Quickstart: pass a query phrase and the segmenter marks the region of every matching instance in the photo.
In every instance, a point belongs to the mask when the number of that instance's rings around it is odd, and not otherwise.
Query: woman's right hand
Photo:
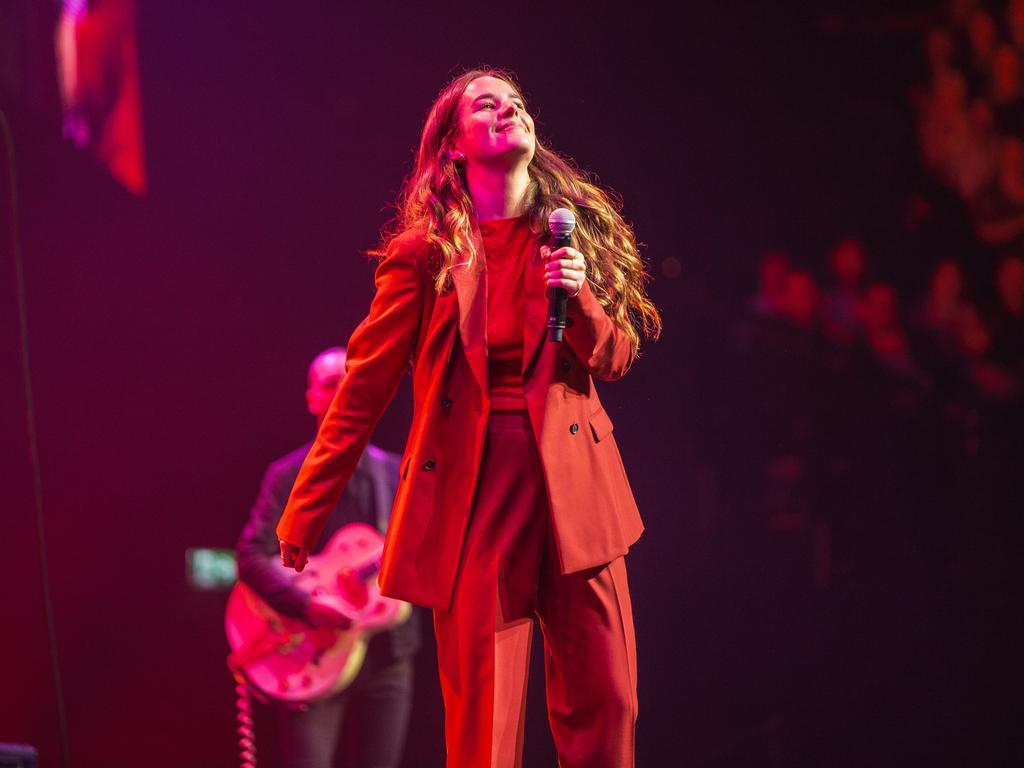
[[[308,560],[309,550],[289,543],[280,538],[279,542],[282,565],[287,568],[294,568],[297,572],[301,572],[304,568]]]

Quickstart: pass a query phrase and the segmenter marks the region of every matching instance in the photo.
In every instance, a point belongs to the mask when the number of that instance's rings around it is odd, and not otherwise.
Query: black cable
[[[57,714],[62,767],[70,768],[70,755],[65,706],[59,669],[54,614],[50,592],[45,537],[42,488],[29,353],[29,342],[24,270],[18,226],[17,182],[13,136],[6,115],[0,109],[0,126],[3,132],[8,164],[8,185],[10,193],[10,242],[14,260],[22,358],[23,382],[26,401],[26,423],[37,523],[42,594],[47,624],[52,676]]]

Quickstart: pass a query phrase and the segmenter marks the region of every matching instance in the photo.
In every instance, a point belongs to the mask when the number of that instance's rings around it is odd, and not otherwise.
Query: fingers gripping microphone
[[[549,215],[548,224],[550,233],[549,246],[552,252],[560,248],[571,245],[571,236],[576,224],[575,215],[567,208],[558,208]],[[566,326],[567,292],[564,288],[554,288],[549,291],[549,306],[547,327],[549,341],[561,342],[563,337],[563,331]]]

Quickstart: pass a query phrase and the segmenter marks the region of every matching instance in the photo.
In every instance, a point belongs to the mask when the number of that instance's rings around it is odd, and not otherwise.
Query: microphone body
[[[567,291],[562,288],[554,288],[549,290],[549,305],[547,326],[548,332],[548,340],[552,342],[561,342],[566,324],[567,304],[568,298]],[[564,247],[571,245],[571,236],[576,223],[573,213],[569,210],[562,207],[552,212],[548,219],[548,223],[550,235],[549,246],[552,252]]]

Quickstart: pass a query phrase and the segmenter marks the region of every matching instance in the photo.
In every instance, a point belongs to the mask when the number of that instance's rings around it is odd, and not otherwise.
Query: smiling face
[[[461,96],[458,112],[458,130],[453,146],[464,155],[466,165],[504,166],[510,168],[517,164],[529,164],[537,148],[533,120],[527,112],[522,97],[511,84],[494,76],[482,76],[471,81]]]

